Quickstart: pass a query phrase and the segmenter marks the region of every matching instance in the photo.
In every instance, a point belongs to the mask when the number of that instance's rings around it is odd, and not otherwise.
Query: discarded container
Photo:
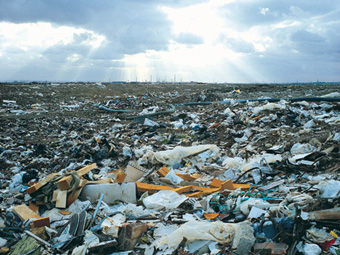
[[[92,203],[97,202],[102,193],[104,194],[103,201],[109,204],[113,204],[117,201],[122,201],[126,203],[136,203],[137,199],[136,198],[136,183],[124,183],[120,184],[116,183],[112,183],[110,184],[87,185],[86,185],[80,195],[80,199],[84,200],[88,200]]]

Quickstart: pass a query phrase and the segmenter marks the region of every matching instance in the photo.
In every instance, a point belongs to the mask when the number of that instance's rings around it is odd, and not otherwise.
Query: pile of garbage
[[[114,99],[102,104],[87,102],[69,104],[78,107],[59,107],[64,111],[76,113],[83,106],[96,112],[96,119],[72,116],[38,118],[27,123],[27,119],[6,120],[7,128],[1,127],[0,144],[0,166],[1,170],[0,189],[1,210],[0,227],[0,254],[181,254],[318,254],[325,253],[340,254],[340,243],[338,237],[340,233],[340,113],[340,101],[337,97],[308,98],[280,100],[234,100],[231,93],[229,98],[219,102],[208,102],[204,96],[192,103],[178,102],[178,94],[137,98]],[[14,100],[9,99],[3,102],[3,112],[18,114],[12,108],[19,108]],[[34,144],[25,142],[27,137],[36,139]]]

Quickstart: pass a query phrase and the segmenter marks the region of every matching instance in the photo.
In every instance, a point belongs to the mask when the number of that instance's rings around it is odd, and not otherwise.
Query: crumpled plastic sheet
[[[321,190],[321,197],[326,198],[339,198],[340,196],[340,181],[330,180],[326,181],[322,181],[316,186],[315,187]]]
[[[151,209],[155,209],[160,210],[165,208],[168,209],[175,209],[185,201],[189,198],[184,195],[181,195],[174,191],[168,190],[163,190],[154,194],[143,199],[143,202],[146,208]]]
[[[183,158],[196,154],[197,154],[206,150],[211,150],[217,156],[219,153],[219,148],[215,145],[198,145],[196,146],[186,147],[178,146],[171,150],[163,151],[161,151],[154,153],[154,159],[159,162],[172,166],[176,163],[180,163]]]
[[[154,242],[155,247],[164,250],[167,248],[171,248],[175,247],[180,244],[180,243],[184,237],[189,241],[200,240],[207,240],[216,241],[222,244],[227,243],[231,243],[235,234],[236,230],[234,224],[219,222],[221,221],[213,222],[202,222],[190,221],[180,226],[179,228],[168,235],[166,235],[159,239]]]

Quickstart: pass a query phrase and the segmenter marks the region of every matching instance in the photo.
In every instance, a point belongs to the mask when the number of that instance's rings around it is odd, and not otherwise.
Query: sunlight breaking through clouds
[[[5,0],[0,15],[0,60],[2,64],[0,71],[0,80],[26,79],[37,80],[90,80],[94,81],[125,80],[166,80],[189,81],[194,80],[206,82],[260,82],[316,80],[332,81],[340,79],[340,53],[339,49],[340,41],[340,2],[333,0],[311,3],[307,0],[296,1],[232,0],[140,1],[117,1],[101,0],[97,3],[87,0],[75,0],[66,5],[61,1],[57,1],[50,5],[47,1],[37,0],[38,6],[24,0],[18,9],[18,0]]]

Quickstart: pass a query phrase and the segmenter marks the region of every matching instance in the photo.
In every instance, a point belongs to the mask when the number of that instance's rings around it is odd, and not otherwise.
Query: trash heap
[[[207,254],[319,254],[323,253],[340,254],[340,199],[340,105],[337,93],[312,100],[304,98],[293,100],[235,100],[231,91],[230,98],[209,104],[207,98],[217,99],[219,95],[192,94],[193,103],[180,102],[180,97],[189,98],[178,93],[154,94],[144,98],[127,96],[101,103],[92,101],[70,102],[54,108],[74,115],[43,116],[28,121],[24,118],[3,120],[8,127],[1,127],[0,146],[1,190],[0,254]],[[16,115],[21,107],[11,98],[3,100],[2,113]],[[83,107],[96,113],[90,117],[77,116],[77,111]],[[35,137],[38,143],[27,143],[27,137]],[[52,110],[47,105],[43,105],[47,112]]]

